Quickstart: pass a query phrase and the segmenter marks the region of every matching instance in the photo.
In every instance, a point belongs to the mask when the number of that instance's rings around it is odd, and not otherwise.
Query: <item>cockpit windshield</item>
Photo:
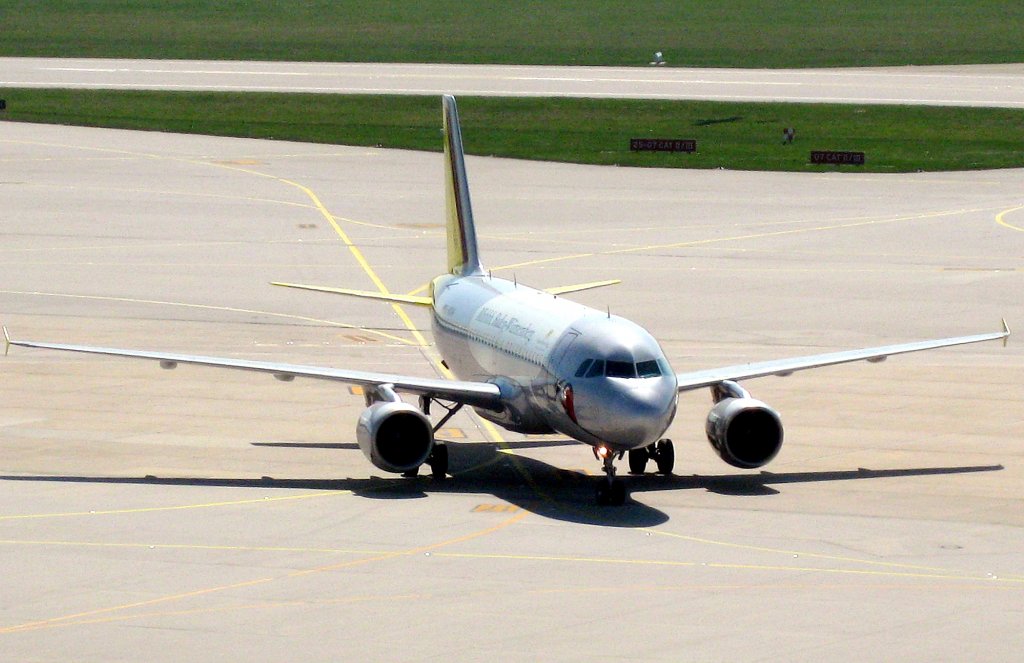
[[[646,361],[638,362],[636,366],[638,377],[645,378],[658,377],[662,375],[661,368],[657,360]]]
[[[630,362],[618,361],[614,361],[608,360],[606,366],[606,377],[631,378],[636,378],[636,365]]]
[[[588,378],[605,376],[619,378],[653,378],[669,374],[667,366],[663,361],[654,359],[635,363],[624,361],[585,359],[575,373],[575,377],[579,378],[583,377]]]

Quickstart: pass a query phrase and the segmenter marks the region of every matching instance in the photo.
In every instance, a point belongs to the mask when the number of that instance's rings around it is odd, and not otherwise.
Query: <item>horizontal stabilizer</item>
[[[559,295],[619,284],[622,280],[616,279],[608,280],[572,285],[548,288],[543,291],[553,295]]]
[[[345,295],[420,306],[433,306],[433,300],[429,297],[384,293],[323,286],[317,286],[276,282],[272,282],[272,285],[291,288]]]

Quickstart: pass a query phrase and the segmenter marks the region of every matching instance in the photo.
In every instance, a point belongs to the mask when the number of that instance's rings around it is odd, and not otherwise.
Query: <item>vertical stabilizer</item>
[[[446,172],[446,199],[448,268],[451,273],[463,275],[481,274],[484,272],[479,259],[465,166],[461,132],[456,101],[452,95],[443,95],[443,105],[444,148]]]

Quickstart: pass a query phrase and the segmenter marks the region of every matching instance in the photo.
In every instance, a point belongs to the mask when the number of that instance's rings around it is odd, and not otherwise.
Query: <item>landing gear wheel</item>
[[[647,448],[629,450],[628,455],[629,470],[630,474],[641,475],[645,473],[647,463],[650,457],[650,454]]]
[[[623,482],[619,480],[614,480],[610,482],[604,481],[599,481],[596,492],[596,500],[599,506],[620,506],[624,504],[626,495],[625,486]]]
[[[427,461],[431,468],[431,476],[435,479],[443,479],[447,476],[449,465],[449,457],[447,445],[442,444],[435,444],[432,452]]]
[[[675,455],[673,442],[669,439],[665,439],[657,442],[654,456],[659,473],[665,475],[671,475],[674,468]]]
[[[413,478],[418,477],[420,465],[413,468],[402,473],[401,476],[407,478]]]

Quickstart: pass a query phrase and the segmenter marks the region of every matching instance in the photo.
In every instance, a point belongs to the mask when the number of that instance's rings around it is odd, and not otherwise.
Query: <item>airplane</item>
[[[714,402],[704,425],[707,439],[723,461],[740,469],[762,468],[778,454],[784,440],[780,414],[741,387],[739,381],[858,361],[879,362],[892,355],[1001,339],[1005,343],[1011,332],[1004,319],[999,332],[939,339],[675,373],[658,342],[640,324],[563,298],[564,294],[619,283],[613,280],[540,290],[491,275],[481,262],[470,198],[456,98],[446,94],[442,99],[448,271],[432,280],[427,297],[278,282],[273,285],[375,299],[427,308],[431,312],[434,340],[445,365],[457,379],[423,378],[344,369],[171,353],[13,340],[4,326],[5,352],[14,346],[154,360],[167,370],[185,364],[264,372],[286,382],[300,376],[362,386],[366,405],[355,428],[359,448],[373,465],[384,471],[413,476],[426,464],[437,479],[448,473],[448,448],[435,437],[439,429],[464,406],[471,406],[479,416],[514,432],[525,434],[561,434],[590,446],[605,475],[597,481],[597,503],[620,506],[627,499],[623,481],[617,478],[615,462],[627,455],[630,473],[643,474],[652,459],[660,474],[672,474],[675,461],[674,443],[662,437],[674,419],[679,393],[709,387]],[[436,424],[430,420],[432,403],[446,410]],[[400,393],[419,397],[415,405],[403,400]]]

